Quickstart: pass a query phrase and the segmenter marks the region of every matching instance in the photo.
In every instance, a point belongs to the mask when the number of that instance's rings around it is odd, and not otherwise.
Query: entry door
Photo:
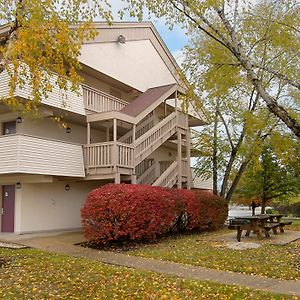
[[[16,133],[16,122],[14,121],[10,121],[12,122],[7,122],[3,123],[3,135],[14,134]]]
[[[1,217],[2,222],[1,231],[4,232],[14,232],[14,220],[15,200],[15,185],[7,185],[2,187],[3,194],[2,195],[2,211],[1,209],[2,219]]]

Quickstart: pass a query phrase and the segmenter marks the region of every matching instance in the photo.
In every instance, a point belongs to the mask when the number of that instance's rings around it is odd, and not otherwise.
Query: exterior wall
[[[86,144],[87,140],[87,130],[86,125],[80,125],[69,122],[68,121],[67,126],[71,128],[71,133],[66,133],[66,129],[61,126],[49,118],[45,117],[45,118],[36,121],[29,119],[23,119],[22,123],[16,125],[16,133],[21,134],[26,134],[34,136],[43,137],[63,141],[73,143]],[[95,143],[100,142],[106,142],[106,133],[103,131],[92,129],[91,132],[91,142]],[[0,124],[4,122],[16,120],[19,114],[15,113],[7,113],[5,114],[0,114]],[[2,127],[0,127],[0,136],[2,133]]]
[[[124,44],[116,43],[118,42],[99,43],[83,44],[80,60],[82,63],[95,69],[132,87],[143,92],[152,87],[168,84],[177,83],[174,77],[150,41],[151,40],[141,40],[137,41],[129,41]]]
[[[192,169],[192,188],[202,189],[209,190],[213,190],[213,181],[211,176],[209,179],[204,179],[196,175],[194,169]]]
[[[18,173],[37,174],[60,176],[79,177],[85,177],[82,147],[80,144],[75,144],[25,135],[15,134],[10,135],[5,135],[0,137],[0,174]]]
[[[71,91],[63,91],[59,89],[58,85],[55,85],[55,76],[50,80],[54,87],[52,91],[48,93],[48,97],[43,99],[40,101],[44,104],[64,110],[76,113],[81,115],[85,115],[84,102],[83,104],[82,90],[79,91],[79,94]],[[9,76],[6,71],[0,74],[0,97],[8,97],[9,85]],[[31,99],[31,89],[29,85],[25,85],[22,89],[17,88],[14,94],[17,96],[27,99]]]
[[[160,147],[154,151],[148,158],[151,159],[155,159],[155,161],[175,161],[177,156],[177,151],[172,149],[169,149],[164,147]]]
[[[55,183],[35,184],[22,184],[22,188],[16,191],[15,216],[15,232],[17,233],[36,232],[41,231],[77,229],[81,227],[80,210],[89,192],[100,185],[98,182],[56,182]],[[66,183],[70,185],[70,190],[66,192],[65,187]]]

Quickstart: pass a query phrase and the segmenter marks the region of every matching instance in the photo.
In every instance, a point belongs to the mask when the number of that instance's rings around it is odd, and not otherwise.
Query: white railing
[[[140,175],[137,179],[137,183],[140,184],[151,184],[155,181],[156,177],[156,164],[154,163],[147,169],[146,169],[144,173]]]
[[[105,143],[98,143],[86,145],[83,146],[83,153],[84,157],[85,167],[88,173],[88,169],[96,168],[121,167],[133,169],[134,165],[134,148],[126,144],[119,143],[115,144],[112,142],[107,142]]]
[[[103,167],[108,167],[112,166],[113,162],[112,155],[113,157],[113,151],[112,151],[114,144],[113,142],[107,142],[105,143],[95,143],[83,146],[83,150],[85,165],[88,170],[88,168]]]
[[[117,145],[118,148],[117,152],[118,158],[118,162],[117,166],[128,168],[133,168],[134,166],[134,147],[127,144],[123,144],[118,142]]]
[[[135,168],[135,173],[137,176],[141,176],[146,170],[154,164],[154,159],[146,159],[144,160],[138,164]]]
[[[135,152],[136,157],[143,154],[143,153],[151,147],[152,147],[155,142],[164,137],[164,135],[169,134],[172,128],[176,126],[177,120],[177,114],[174,112],[157,124],[152,128],[145,134],[136,140],[134,144],[136,153]]]
[[[118,111],[125,107],[128,103],[111,95],[107,94],[103,92],[87,86],[83,84],[82,89],[83,87],[83,95],[84,105],[86,109],[96,112],[117,111]]]
[[[171,188],[177,182],[178,174],[178,162],[176,161],[174,161],[168,168],[152,185],[155,186],[169,187]]]
[[[136,133],[135,135],[136,139],[138,138],[151,129],[154,125],[154,116],[153,112],[149,114],[142,120],[142,121],[137,124],[136,129]],[[125,143],[129,144],[132,143],[133,131],[134,130],[131,130],[128,132],[119,139],[119,141]]]

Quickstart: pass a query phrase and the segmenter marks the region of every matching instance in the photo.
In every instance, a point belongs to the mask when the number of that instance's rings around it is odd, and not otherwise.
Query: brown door
[[[2,211],[1,209],[2,219],[1,217],[2,222],[1,231],[4,232],[14,232],[14,220],[15,200],[15,186],[13,185],[7,185],[2,187],[3,194],[2,195]]]
[[[7,122],[3,123],[3,135],[14,134],[16,133],[16,122],[14,121],[10,121],[12,122]]]

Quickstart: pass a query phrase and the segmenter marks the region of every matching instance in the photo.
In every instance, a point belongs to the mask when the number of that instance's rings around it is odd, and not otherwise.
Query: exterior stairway
[[[176,86],[171,85],[151,89],[120,110],[111,113],[114,123],[113,129],[114,135],[114,141],[102,143],[87,144],[83,146],[86,174],[89,179],[94,179],[111,178],[116,175],[115,182],[121,182],[120,176],[135,176],[137,166],[144,162],[153,152],[168,140],[174,138],[178,134],[187,136],[188,130],[187,115],[176,110],[154,125],[154,109],[175,91]],[[176,184],[180,173],[182,177],[182,167],[183,163],[176,161],[157,176],[157,170],[154,164],[149,166],[137,179],[136,183],[150,184],[170,187]],[[127,114],[133,125],[133,129],[128,132],[117,140],[116,127],[117,126],[116,119],[125,120]],[[92,120],[104,120],[107,116],[107,112],[97,119]]]

